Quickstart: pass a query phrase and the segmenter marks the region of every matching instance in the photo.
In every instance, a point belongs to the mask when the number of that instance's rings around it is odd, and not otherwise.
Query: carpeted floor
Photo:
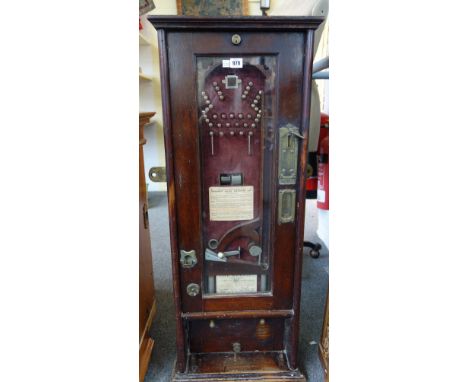
[[[157,312],[150,334],[155,340],[155,345],[145,381],[146,382],[169,382],[175,359],[175,314],[172,293],[172,278],[170,256],[167,198],[165,193],[149,193],[149,213],[152,247]],[[301,306],[301,326],[299,350],[299,367],[310,382],[323,382],[323,372],[318,355],[318,343],[320,339],[324,307],[328,282],[328,250],[322,249],[319,259],[312,259],[305,248],[303,259],[303,264]],[[307,200],[305,239],[314,242],[320,242],[315,233],[317,225],[316,200]]]

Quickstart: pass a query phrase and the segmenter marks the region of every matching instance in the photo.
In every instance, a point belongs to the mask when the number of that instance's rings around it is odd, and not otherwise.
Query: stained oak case
[[[209,18],[153,16],[148,19],[158,29],[166,154],[173,275],[177,330],[177,359],[173,377],[174,381],[281,380],[304,380],[297,364],[301,267],[304,218],[305,174],[310,105],[310,90],[314,31],[323,20],[317,17],[229,17]]]

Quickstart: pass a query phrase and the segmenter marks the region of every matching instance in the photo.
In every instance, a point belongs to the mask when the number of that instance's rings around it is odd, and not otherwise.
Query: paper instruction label
[[[232,187],[209,187],[209,199],[210,221],[229,221],[252,220],[254,217],[254,186],[234,186]]]
[[[222,294],[245,293],[257,293],[257,275],[217,275],[216,278],[216,293]]]

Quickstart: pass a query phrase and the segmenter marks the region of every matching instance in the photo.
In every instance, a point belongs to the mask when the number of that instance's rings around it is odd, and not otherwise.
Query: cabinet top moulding
[[[256,29],[275,30],[288,29],[302,30],[317,29],[319,25],[323,22],[324,17],[316,16],[241,16],[204,17],[184,16],[171,16],[150,15],[147,20],[157,29],[184,29],[188,30],[195,29],[216,29],[223,30],[232,29],[239,30]]]

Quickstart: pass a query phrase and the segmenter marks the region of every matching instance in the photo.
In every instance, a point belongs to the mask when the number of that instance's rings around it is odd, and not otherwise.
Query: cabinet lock
[[[182,250],[180,252],[180,262],[183,268],[190,268],[194,267],[197,263],[196,253],[195,250],[188,251]]]

